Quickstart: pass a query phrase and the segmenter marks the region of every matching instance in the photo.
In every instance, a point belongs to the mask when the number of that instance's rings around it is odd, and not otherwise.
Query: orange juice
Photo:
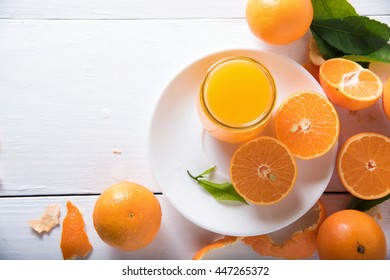
[[[218,139],[229,142],[240,142],[249,140],[258,135],[260,131],[264,128],[269,119],[276,100],[276,88],[272,77],[268,70],[260,63],[250,58],[244,57],[231,57],[222,60],[213,65],[209,70],[201,86],[198,110],[201,120],[206,130]]]

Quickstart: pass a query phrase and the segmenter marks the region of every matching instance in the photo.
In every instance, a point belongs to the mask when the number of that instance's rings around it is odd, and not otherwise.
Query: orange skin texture
[[[270,44],[279,45],[286,45],[304,36],[307,32],[313,19],[313,8],[311,0],[276,0],[272,1],[262,0],[248,0],[246,8],[246,19],[250,30],[255,36]]]
[[[390,121],[390,76],[386,81],[384,85],[384,91],[382,97],[382,103],[384,112],[388,120]]]
[[[219,249],[232,244],[240,240],[240,238],[239,237],[231,236],[225,236],[207,245],[201,249],[194,255],[192,259],[195,260],[201,260],[206,254],[212,250]]]
[[[306,259],[313,255],[316,249],[316,238],[319,227],[326,217],[326,209],[324,204],[320,199],[317,203],[319,213],[317,222],[310,226],[302,230],[297,231],[292,235],[290,239],[286,240],[283,244],[279,244],[267,235],[252,236],[243,238],[243,242],[253,248],[258,254],[265,256],[270,256],[278,258],[297,259]]]
[[[312,225],[302,229],[301,225],[297,225],[297,231],[292,234],[290,238],[285,241],[281,244],[275,241],[267,234],[245,237],[225,236],[207,245],[201,249],[194,255],[193,260],[203,259],[210,251],[217,249],[221,249],[234,243],[240,241],[247,245],[260,255],[265,256],[270,256],[278,258],[297,259],[304,259],[312,256],[316,249],[316,238],[319,227],[326,217],[326,209],[324,203],[319,199],[315,207],[308,211],[314,211],[318,212],[318,218]]]
[[[333,260],[381,260],[386,259],[387,250],[386,239],[383,231],[376,221],[366,213],[355,210],[348,209],[339,211],[329,216],[322,224],[319,229],[316,242],[318,254],[320,259]]]
[[[83,258],[87,257],[93,248],[88,239],[88,237],[84,229],[84,221],[82,216],[78,208],[69,200],[66,205],[67,207],[67,214],[63,221],[62,230],[62,234],[60,244],[64,260],[73,259],[78,257]]]
[[[109,245],[118,249],[129,251],[139,250],[150,244],[156,236],[160,228],[162,215],[160,204],[152,192],[143,186],[130,182],[122,182],[111,186],[104,191],[96,201],[93,213],[93,218],[94,226],[100,238]]]

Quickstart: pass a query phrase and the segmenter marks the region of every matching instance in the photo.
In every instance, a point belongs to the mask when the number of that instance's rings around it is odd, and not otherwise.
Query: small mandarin
[[[280,0],[276,1],[258,0],[248,0],[246,8],[246,20],[250,30],[256,36],[266,42],[271,44],[282,45],[288,44],[304,36],[308,31],[313,19],[313,8],[311,0]]]
[[[386,239],[383,231],[379,225],[372,217],[365,213],[355,210],[348,209],[339,211],[334,213],[327,218],[325,220],[320,227],[318,232],[316,241],[318,254],[320,259],[335,260],[382,260],[386,258],[387,250]]]
[[[93,220],[94,226],[100,238],[109,245],[122,250],[131,251],[141,249],[150,244],[156,236],[160,228],[162,214],[159,202],[151,191],[143,186],[130,182],[122,182],[109,187],[100,195],[95,204],[93,215]]]

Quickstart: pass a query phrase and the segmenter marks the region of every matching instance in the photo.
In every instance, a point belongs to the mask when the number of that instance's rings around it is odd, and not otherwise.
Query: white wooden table
[[[61,222],[66,212],[65,202],[70,199],[83,211],[87,231],[94,249],[88,259],[191,259],[195,252],[220,236],[194,225],[175,210],[157,184],[149,167],[147,146],[148,128],[154,107],[163,89],[171,78],[182,68],[202,56],[219,50],[247,47],[285,55],[302,64],[307,58],[307,45],[310,34],[288,46],[271,46],[260,41],[251,34],[244,18],[246,0],[180,0],[142,0],[70,0],[66,1],[48,0],[1,0],[0,5],[0,259],[62,259],[60,247],[61,227],[56,228],[48,235],[39,236],[29,228],[28,221],[39,217],[50,203],[61,204]],[[91,215],[96,198],[107,186],[125,179],[140,183],[154,191],[162,206],[163,220],[159,234],[150,246],[137,252],[124,252],[111,248],[100,240],[93,227]],[[359,131],[377,131],[390,136],[390,122],[384,119],[380,102],[373,107],[355,114],[339,109],[342,129],[340,144],[349,136]],[[386,0],[351,0],[358,13],[390,24],[390,2]],[[330,213],[345,207],[350,198],[334,174],[322,198]],[[231,253],[220,254],[219,258],[234,259],[263,258],[246,247]],[[390,202],[385,202],[379,209],[383,217],[380,221],[390,245]],[[375,65],[376,69],[383,80],[389,73],[384,65]]]

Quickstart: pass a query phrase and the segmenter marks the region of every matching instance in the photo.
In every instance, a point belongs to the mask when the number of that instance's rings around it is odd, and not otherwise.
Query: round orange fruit
[[[318,254],[320,259],[335,260],[363,260],[386,259],[387,249],[386,239],[383,231],[377,222],[372,217],[365,213],[360,211],[347,209],[336,212],[329,216],[321,225],[318,232],[316,241]]]
[[[381,198],[390,193],[390,138],[378,133],[359,133],[349,138],[344,144],[340,150],[337,160],[337,169],[340,180],[346,189],[354,196],[367,200]]]
[[[361,110],[372,106],[381,97],[383,90],[383,85],[380,79],[376,74],[369,70],[364,68],[356,62],[342,58],[334,58],[325,61],[320,67],[319,77],[321,85],[328,97],[333,103],[343,108],[350,110]]]
[[[276,137],[288,147],[294,156],[303,159],[310,159],[319,157],[331,150],[338,140],[339,132],[339,117],[333,105],[326,97],[314,92],[299,92],[288,97],[279,107],[275,115],[274,124]]]
[[[239,147],[231,159],[230,170],[230,176],[232,184],[238,193],[246,200],[253,203],[262,205],[273,204],[279,201],[288,195],[294,186],[297,176],[297,168],[295,160],[292,154],[284,144],[275,138],[266,136],[262,136],[254,140],[252,140]]]
[[[153,241],[157,234],[160,228],[162,215],[159,202],[151,191],[145,187],[135,183],[129,182],[122,182],[109,187],[100,195],[95,204],[93,215],[93,220],[94,226],[100,238],[105,242],[111,246],[122,250],[131,251],[140,249],[145,247]]]
[[[260,0],[248,0],[246,7],[246,20],[250,30],[257,37],[270,44],[283,45],[288,44],[304,36],[308,31],[313,19],[313,8],[311,0],[280,0],[276,1]]]

